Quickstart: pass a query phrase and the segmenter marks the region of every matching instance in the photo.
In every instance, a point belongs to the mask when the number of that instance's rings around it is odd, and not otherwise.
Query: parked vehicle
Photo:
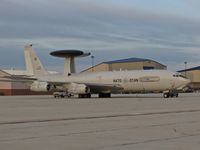
[[[65,92],[63,91],[59,91],[61,92],[54,92],[53,94],[55,99],[56,98],[63,98],[68,97],[69,98],[73,96],[71,93]]]

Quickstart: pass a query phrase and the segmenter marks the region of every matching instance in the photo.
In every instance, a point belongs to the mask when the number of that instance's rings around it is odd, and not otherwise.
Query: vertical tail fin
[[[32,45],[28,45],[26,46],[25,47],[24,52],[26,65],[27,71],[27,73],[33,75],[38,76],[43,75],[47,75],[48,73],[45,69],[40,61],[40,60],[36,54],[32,47]]]

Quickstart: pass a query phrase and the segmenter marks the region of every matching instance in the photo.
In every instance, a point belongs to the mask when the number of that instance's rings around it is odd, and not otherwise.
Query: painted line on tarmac
[[[137,113],[132,113],[116,114],[106,115],[90,116],[73,117],[58,118],[44,119],[43,119],[21,120],[12,121],[8,121],[0,122],[0,125],[6,125],[19,124],[36,123],[54,122],[59,121],[65,121],[82,120],[99,119],[115,118],[120,117],[126,117],[143,116],[157,115],[174,114],[187,113],[200,112],[200,109],[193,109],[191,110],[179,110],[169,111],[153,112]]]

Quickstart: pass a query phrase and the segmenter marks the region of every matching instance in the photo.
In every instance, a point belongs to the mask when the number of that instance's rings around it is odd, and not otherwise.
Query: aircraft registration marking
[[[133,78],[129,78],[131,79],[126,79],[126,82],[139,82],[139,79]],[[121,79],[113,79],[113,83],[120,83],[124,80]]]

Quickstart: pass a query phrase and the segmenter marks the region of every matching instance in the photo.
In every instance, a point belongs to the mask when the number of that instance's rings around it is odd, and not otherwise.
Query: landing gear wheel
[[[169,93],[164,93],[163,96],[165,98],[169,98]]]
[[[174,97],[174,93],[170,93],[170,97],[173,98]]]
[[[163,93],[163,97],[165,98],[169,98],[169,97],[173,98],[174,97],[178,97],[179,95],[180,94],[176,91],[168,91],[170,92]]]
[[[179,97],[179,94],[177,92],[175,96],[178,97]]]
[[[78,98],[91,98],[91,93],[86,93],[88,94],[78,94]]]
[[[99,93],[99,98],[110,98],[111,97],[111,93]]]

